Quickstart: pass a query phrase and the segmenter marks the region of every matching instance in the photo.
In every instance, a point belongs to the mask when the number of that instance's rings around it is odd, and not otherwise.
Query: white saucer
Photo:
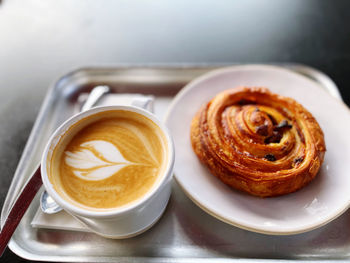
[[[279,67],[258,65],[249,65],[245,66],[235,66],[214,71],[202,76],[188,84],[176,97],[170,107],[167,116],[166,123],[174,139],[176,151],[175,171],[175,178],[186,193],[198,206],[213,216],[225,222],[244,229],[266,234],[283,235],[300,233],[314,229],[331,221],[343,213],[350,206],[350,111],[343,103],[332,97],[316,83],[300,75]],[[268,198],[257,198],[232,189],[224,184],[211,174],[198,160],[191,147],[190,138],[190,123],[195,113],[203,103],[207,102],[220,91],[239,86],[262,86],[267,87],[273,92],[293,98],[303,105],[314,115],[324,132],[327,149],[325,160],[317,177],[309,185],[294,193],[280,197]]]

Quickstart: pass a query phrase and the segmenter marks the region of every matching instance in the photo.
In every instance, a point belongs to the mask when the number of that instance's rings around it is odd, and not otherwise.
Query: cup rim
[[[83,112],[78,113],[69,118],[58,127],[51,136],[46,145],[41,160],[41,176],[45,188],[49,194],[63,209],[74,215],[93,218],[106,218],[129,212],[140,206],[152,198],[165,182],[172,177],[172,171],[175,159],[175,153],[173,140],[166,126],[152,113],[140,108],[133,106],[126,106],[119,105],[115,106],[98,106]],[[109,209],[106,211],[97,211],[89,210],[73,205],[63,198],[57,193],[48,177],[47,170],[47,159],[52,143],[71,127],[80,120],[98,113],[108,111],[112,111],[115,110],[124,110],[138,113],[146,117],[155,123],[162,131],[166,139],[168,147],[168,159],[165,170],[160,180],[143,196],[129,205]]]

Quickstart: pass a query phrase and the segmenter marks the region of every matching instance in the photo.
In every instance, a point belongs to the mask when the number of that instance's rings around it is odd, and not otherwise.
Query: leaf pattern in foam
[[[134,134],[143,144],[149,156],[153,162],[154,164],[159,165],[159,164],[155,155],[152,149],[152,147],[150,143],[146,137],[144,135],[140,129],[126,122],[121,121],[117,124],[120,126],[126,129]]]
[[[130,164],[118,164],[116,165],[112,165],[95,169],[91,171],[81,171],[75,170],[74,173],[76,176],[82,179],[87,180],[94,180],[92,181],[102,180],[107,178],[115,174],[121,169]]]
[[[65,160],[66,164],[74,168],[81,169],[88,169],[104,165],[109,165],[109,163],[102,160],[95,156],[93,152],[87,149],[83,149],[78,151],[72,152],[66,151],[65,154],[66,155]]]
[[[102,180],[107,178],[113,175],[126,166],[134,164],[125,159],[116,146],[111,143],[105,141],[99,140],[95,140],[86,142],[80,145],[83,149],[73,152],[65,151],[65,161],[67,165],[76,169],[72,172],[78,177],[85,180]],[[99,155],[103,157],[107,162],[103,160],[97,156],[89,149],[83,148],[86,147],[93,148]]]
[[[98,152],[108,161],[112,163],[130,163],[123,156],[120,152],[116,146],[111,143],[101,140],[96,140],[92,141],[89,141],[82,144],[79,146],[86,147],[91,147],[95,149]]]

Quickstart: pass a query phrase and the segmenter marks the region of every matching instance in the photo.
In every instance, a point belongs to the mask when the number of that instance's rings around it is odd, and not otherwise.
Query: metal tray
[[[172,187],[172,195],[165,214],[152,229],[137,237],[123,240],[106,239],[91,233],[32,228],[30,223],[39,205],[38,193],[11,240],[9,246],[12,251],[23,258],[42,261],[83,262],[211,262],[236,260],[243,261],[269,260],[280,261],[296,259],[303,261],[321,259],[326,261],[350,259],[350,211],[325,226],[307,233],[288,236],[271,236],[249,232],[226,224],[205,213],[187,198],[174,180]],[[87,92],[96,85],[105,84],[111,86],[114,93],[134,93],[151,94],[155,96],[155,112],[161,119],[173,97],[186,83],[196,77],[223,65],[200,66],[136,67],[111,67],[107,68],[95,67],[76,70],[60,78],[49,90],[32,131],[13,180],[2,211],[2,222],[26,180],[38,163],[47,140],[56,127],[73,114],[79,94]],[[339,92],[332,80],[317,70],[301,65],[288,65],[283,66],[302,74],[317,82],[334,96],[341,100]]]

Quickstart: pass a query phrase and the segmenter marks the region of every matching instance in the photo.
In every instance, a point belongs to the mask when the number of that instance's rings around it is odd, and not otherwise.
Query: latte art
[[[65,151],[65,163],[69,166],[76,169],[72,171],[76,176],[86,180],[102,180],[107,178],[117,173],[121,169],[128,165],[138,165],[135,163],[130,162],[125,159],[117,148],[111,143],[105,141],[99,140],[91,141],[81,144],[82,149],[75,152]],[[93,151],[89,150],[90,146],[97,152],[96,156]],[[146,165],[144,164],[138,164],[141,165]]]
[[[81,129],[75,128],[78,130],[74,136],[65,142],[61,152],[56,152],[57,166],[56,165],[58,177],[53,178],[55,188],[69,201],[77,205],[94,209],[108,209],[123,206],[140,198],[150,190],[164,170],[164,165],[166,158],[166,144],[164,136],[159,128],[150,120],[143,116],[133,112],[128,112],[119,110],[111,113],[102,119],[98,118]]]

